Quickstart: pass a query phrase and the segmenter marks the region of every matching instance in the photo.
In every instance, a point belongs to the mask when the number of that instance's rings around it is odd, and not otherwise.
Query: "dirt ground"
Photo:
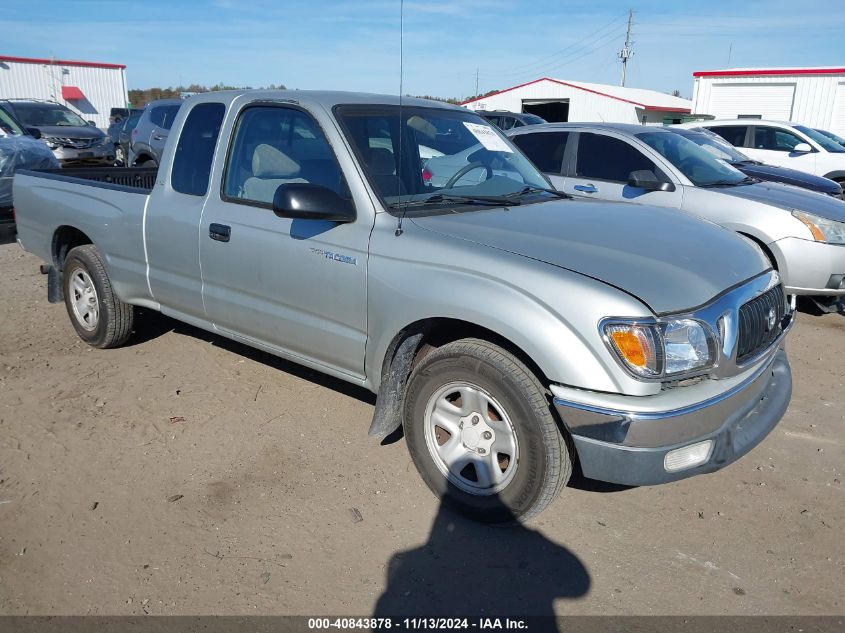
[[[491,528],[467,522],[442,509],[416,474],[402,439],[382,446],[366,436],[375,400],[366,392],[154,314],[141,314],[132,344],[106,352],[87,348],[73,332],[63,305],[49,305],[37,259],[8,244],[0,252],[0,614],[238,614],[363,615],[405,611],[427,614],[470,606],[492,614],[842,614],[845,610],[845,487],[843,475],[845,452],[845,317],[801,312],[788,344],[795,380],[793,401],[784,420],[754,452],[723,471],[669,485],[619,490],[578,479],[537,519],[518,529]]]

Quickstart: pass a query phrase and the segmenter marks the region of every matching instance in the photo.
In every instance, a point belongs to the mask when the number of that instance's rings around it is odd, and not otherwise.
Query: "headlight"
[[[42,139],[47,145],[51,150],[56,149],[60,147],[60,143],[54,138],[46,137],[42,137]]]
[[[845,244],[845,223],[831,220],[812,214],[797,210],[793,210],[792,214],[808,228],[816,241],[834,244]]]
[[[605,341],[624,367],[636,376],[644,378],[672,378],[706,369],[714,364],[716,343],[714,334],[707,325],[697,320],[685,318],[669,319],[647,324],[607,320],[602,327]]]

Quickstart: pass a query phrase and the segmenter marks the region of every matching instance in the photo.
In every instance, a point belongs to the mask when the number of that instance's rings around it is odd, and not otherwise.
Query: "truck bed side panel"
[[[129,303],[149,303],[151,299],[147,283],[143,233],[143,219],[148,196],[143,190],[33,172],[17,172],[14,183],[14,195],[19,240],[25,249],[52,263],[52,247],[54,236],[60,227],[69,226],[82,232],[98,247],[105,257],[108,273],[118,297]]]

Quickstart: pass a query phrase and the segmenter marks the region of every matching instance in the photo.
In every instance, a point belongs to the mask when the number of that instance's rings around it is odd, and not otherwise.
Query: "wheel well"
[[[383,365],[382,378],[386,376],[395,351],[405,338],[421,333],[422,337],[412,363],[412,367],[416,366],[422,358],[434,349],[458,340],[468,338],[475,338],[484,340],[497,345],[515,356],[546,385],[549,383],[548,378],[532,358],[513,342],[493,331],[473,323],[451,318],[430,318],[415,322],[402,330],[394,339],[389,346]]]
[[[58,270],[62,270],[68,252],[75,247],[87,244],[92,244],[93,242],[88,236],[78,229],[70,226],[61,226],[56,231],[53,238],[52,247],[53,264]]]
[[[741,235],[751,240],[757,244],[763,251],[765,255],[766,255],[775,271],[778,271],[778,263],[776,258],[770,248],[763,242],[757,238],[752,235],[740,232],[740,236]]]

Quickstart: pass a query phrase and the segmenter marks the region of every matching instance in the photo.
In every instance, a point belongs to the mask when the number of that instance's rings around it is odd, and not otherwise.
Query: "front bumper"
[[[589,404],[555,396],[554,404],[571,435],[585,476],[594,479],[628,485],[649,485],[663,483],[721,469],[746,454],[764,439],[784,415],[791,397],[792,385],[791,371],[785,351],[779,350],[772,359],[756,370],[751,377],[722,393],[702,401],[667,410],[643,410],[639,403],[632,406],[638,410],[597,407],[594,400]],[[668,452],[711,439],[713,444],[705,462],[687,469],[669,472],[663,464]],[[649,397],[669,401],[676,397],[670,392]],[[630,397],[633,402],[640,398]]]
[[[845,245],[830,244],[795,238],[784,238],[769,245],[775,250],[780,251],[781,273],[787,294],[830,296],[845,296],[845,285],[842,281],[845,277]]]
[[[55,156],[62,164],[81,163],[87,163],[91,164],[95,163],[110,164],[114,162],[115,158],[115,150],[112,144],[96,145],[89,148],[80,149],[63,147],[51,150]]]

